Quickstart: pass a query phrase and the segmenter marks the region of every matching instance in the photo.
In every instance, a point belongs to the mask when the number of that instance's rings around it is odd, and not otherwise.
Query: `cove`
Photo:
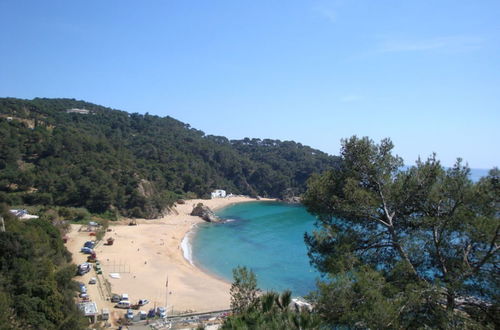
[[[313,231],[315,218],[302,206],[275,202],[252,202],[232,205],[216,212],[218,216],[226,221],[222,223],[206,223],[199,225],[192,238],[191,244],[193,261],[199,267],[232,283],[232,269],[238,266],[246,266],[256,273],[259,289],[281,291],[287,289],[292,290],[292,296],[302,296],[307,294],[315,288],[315,282],[320,274],[310,265],[304,240],[304,233]]]

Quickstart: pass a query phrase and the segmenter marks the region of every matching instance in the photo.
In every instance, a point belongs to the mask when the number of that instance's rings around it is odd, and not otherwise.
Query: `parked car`
[[[123,293],[121,296],[121,300],[128,301],[129,299],[129,297],[127,293]]]
[[[155,309],[153,308],[149,310],[147,316],[149,318],[154,318],[156,314]]]
[[[157,309],[156,314],[161,318],[165,318],[166,316],[166,311],[164,307],[157,307]]]
[[[83,294],[87,293],[87,289],[85,285],[81,285],[80,288],[80,292]]]
[[[131,303],[128,301],[122,301],[118,302],[115,306],[115,307],[120,308],[125,308],[129,309],[131,307]]]
[[[81,250],[82,253],[87,254],[92,254],[93,250],[91,248],[87,247],[82,247]]]
[[[92,265],[88,263],[83,263],[79,265],[77,271],[78,275],[83,275],[90,271],[92,269]]]
[[[93,277],[89,280],[89,284],[96,284],[97,283],[97,279],[94,277]]]
[[[140,320],[144,320],[147,319],[147,313],[144,311],[139,311],[138,314]]]
[[[94,248],[95,244],[95,242],[93,241],[88,241],[84,243],[84,247],[86,247],[92,249]]]
[[[101,318],[103,320],[108,320],[109,318],[109,310],[107,309],[102,309]]]
[[[133,311],[132,309],[128,309],[126,315],[124,316],[128,319],[133,319],[134,315],[133,316]]]
[[[120,302],[121,298],[121,296],[117,294],[113,294],[111,298],[111,302]]]
[[[138,305],[141,306],[143,306],[149,303],[149,300],[145,299],[141,299],[138,301]]]

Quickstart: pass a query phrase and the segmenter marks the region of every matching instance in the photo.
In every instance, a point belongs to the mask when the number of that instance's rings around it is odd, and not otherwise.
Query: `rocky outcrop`
[[[282,195],[281,200],[286,203],[291,204],[300,204],[301,202],[301,197],[299,197],[300,193],[297,189],[289,188],[288,188],[282,192]]]
[[[191,213],[192,216],[198,216],[202,218],[204,220],[208,222],[216,222],[220,221],[220,220],[208,206],[203,205],[203,203],[198,203],[193,209]]]
[[[156,193],[156,190],[152,182],[149,181],[144,179],[140,179],[137,189],[139,194],[144,197],[148,198],[152,196]]]
[[[300,204],[301,202],[301,197],[295,196],[288,196],[290,197],[285,197],[281,200],[283,200],[283,202],[290,204]]]

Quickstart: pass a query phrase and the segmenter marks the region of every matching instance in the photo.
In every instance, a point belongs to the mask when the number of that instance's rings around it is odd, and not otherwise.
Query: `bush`
[[[73,218],[74,216],[73,220],[76,221],[81,221],[90,219],[90,214],[87,209],[83,208],[76,208],[74,209]]]
[[[9,193],[11,194],[1,191],[0,192],[0,203],[5,203],[11,205],[19,205],[23,203],[23,200],[19,194],[15,193]]]
[[[42,193],[37,192],[33,193],[27,193],[23,195],[24,204],[25,203],[31,205],[52,205],[53,203],[53,199],[52,194],[48,193]]]

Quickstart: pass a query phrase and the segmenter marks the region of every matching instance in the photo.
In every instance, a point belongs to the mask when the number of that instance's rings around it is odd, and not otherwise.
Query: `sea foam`
[[[192,256],[191,237],[194,233],[194,229],[195,225],[194,224],[190,231],[187,232],[183,239],[181,243],[181,250],[182,248],[184,258],[192,265],[194,266]]]

